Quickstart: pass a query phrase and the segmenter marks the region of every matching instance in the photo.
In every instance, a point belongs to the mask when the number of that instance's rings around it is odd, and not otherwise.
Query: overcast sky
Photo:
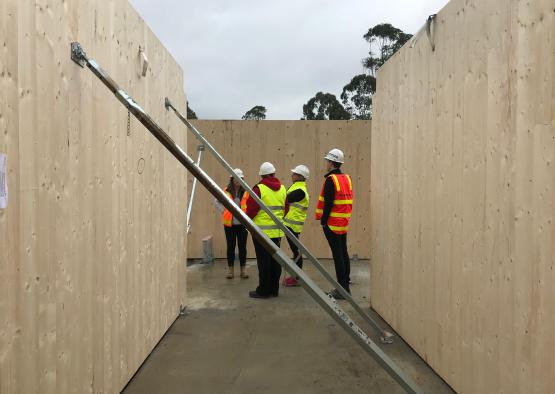
[[[245,112],[257,104],[268,108],[267,119],[301,119],[302,106],[319,91],[332,93],[339,97],[343,88],[353,76],[362,72],[361,59],[367,55],[368,45],[362,38],[369,28],[377,24],[388,22],[406,32],[414,34],[421,28],[429,14],[437,13],[449,0],[283,0],[279,1],[257,0],[207,0],[201,1],[179,0],[130,0],[150,27],[180,64],[184,71],[184,86],[190,105],[201,119],[240,119]]]

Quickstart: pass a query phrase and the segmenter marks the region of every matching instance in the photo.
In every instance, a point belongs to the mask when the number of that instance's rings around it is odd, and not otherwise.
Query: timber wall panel
[[[307,185],[311,197],[307,222],[301,237],[302,241],[316,257],[331,257],[329,247],[319,224],[314,218],[314,211],[325,172],[324,156],[332,147],[338,147],[344,151],[346,158],[343,170],[352,176],[355,198],[352,221],[348,237],[349,252],[363,258],[369,257],[369,222],[367,216],[369,209],[370,177],[370,143],[371,121],[275,121],[269,120],[259,121],[195,120],[194,124],[233,167],[243,169],[247,183],[252,187],[259,181],[258,170],[262,162],[269,161],[275,165],[277,171],[276,176],[288,187],[291,183],[290,169],[299,164],[308,165],[311,175]],[[202,258],[202,238],[213,234],[215,257],[226,258],[226,248],[224,231],[220,216],[214,207],[213,198],[202,186],[198,185],[193,205],[191,220],[192,225],[188,240],[188,258]],[[209,152],[204,151],[200,165],[223,189],[230,179],[225,171]],[[188,154],[196,160],[198,140],[191,134],[188,139]],[[248,257],[255,257],[250,236],[248,242]],[[282,248],[289,250],[285,237],[282,241]],[[189,191],[192,181],[189,180]]]
[[[555,197],[555,9],[552,1],[453,0],[437,15],[435,36],[436,48],[433,53],[425,33],[417,37],[415,45],[408,44],[380,69],[375,100],[374,130],[372,134],[371,267],[371,304],[456,391],[463,393],[550,393],[555,391],[555,364],[551,360],[555,319],[554,293]]]
[[[7,0],[0,3],[0,153],[8,154],[8,209],[0,210],[0,393],[58,393],[119,392],[128,381],[176,317],[185,301],[185,276],[186,240],[181,218],[185,215],[186,172],[137,121],[131,118],[129,134],[127,128],[127,111],[90,71],[79,67],[70,60],[70,42],[79,41],[87,52],[182,146],[186,147],[186,139],[177,120],[164,109],[164,97],[169,96],[181,105],[185,104],[181,69],[129,4],[123,0],[88,0],[64,2]],[[140,77],[139,45],[149,54],[150,66],[147,77]]]

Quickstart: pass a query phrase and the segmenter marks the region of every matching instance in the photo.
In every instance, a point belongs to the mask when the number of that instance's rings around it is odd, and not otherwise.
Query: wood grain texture
[[[554,391],[554,363],[550,360],[554,342],[555,307],[553,303],[555,229],[554,224],[555,177],[553,171],[555,152],[555,9],[552,1],[496,1],[454,0],[438,13],[435,25],[436,48],[433,52],[425,34],[415,38],[414,46],[407,45],[379,70],[372,135],[371,226],[371,304],[455,390],[462,393],[550,393]]]
[[[349,252],[363,258],[369,257],[369,222],[368,217],[370,193],[370,143],[371,121],[225,121],[194,120],[195,125],[232,166],[243,169],[247,183],[253,187],[259,180],[258,172],[261,162],[268,161],[273,163],[277,170],[276,176],[288,187],[291,183],[291,169],[300,164],[308,165],[311,175],[307,185],[310,196],[309,216],[301,237],[302,241],[316,257],[331,257],[329,247],[319,224],[314,218],[314,212],[325,172],[325,164],[324,155],[332,148],[337,147],[344,151],[346,158],[343,170],[352,176],[355,195],[352,220],[348,236]],[[214,235],[214,255],[219,258],[226,258],[226,247],[224,231],[220,216],[215,209],[211,195],[200,186],[194,199],[191,221],[192,227],[188,239],[188,258],[197,258],[202,256],[202,238],[208,235]],[[225,187],[229,180],[228,175],[208,151],[203,153],[201,166],[221,187]],[[188,137],[188,154],[196,159],[198,140],[192,135]],[[249,236],[248,245],[248,256],[255,257],[252,242]],[[282,244],[283,250],[290,250],[284,237]]]
[[[168,96],[181,105],[185,104],[182,70],[126,0],[23,1],[8,0],[0,2],[0,152],[8,155],[9,207],[0,211],[0,393],[117,393],[122,389],[176,317],[185,301],[186,238],[182,223],[186,207],[186,172],[137,121],[132,118],[127,132],[128,112],[89,70],[80,68],[70,60],[70,42],[76,41],[182,146],[186,147],[186,135],[180,131],[179,122],[164,109],[164,97]],[[139,45],[149,55],[150,67],[146,77],[140,77]]]

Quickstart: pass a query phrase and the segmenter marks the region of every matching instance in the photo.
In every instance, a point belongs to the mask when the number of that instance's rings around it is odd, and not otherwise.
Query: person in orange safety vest
[[[349,175],[342,173],[340,168],[344,161],[344,155],[342,151],[338,149],[333,149],[325,155],[327,168],[327,172],[324,183],[321,190],[316,209],[316,219],[320,221],[326,238],[331,249],[334,260],[337,282],[350,294],[350,260],[347,248],[347,234],[352,212],[353,196],[353,190],[351,178]],[[343,299],[343,297],[336,288],[328,293],[336,299]]]
[[[239,252],[240,270],[240,277],[246,279],[249,277],[246,271],[247,248],[246,246],[248,235],[247,229],[233,216],[231,212],[224,207],[215,199],[215,206],[220,211],[226,239],[227,247],[228,272],[225,278],[234,279],[234,273],[235,249],[237,244]],[[230,177],[229,183],[224,190],[227,196],[246,212],[247,202],[249,195],[241,186],[239,182],[232,177]],[[235,168],[234,172],[242,178],[244,178],[243,171]]]

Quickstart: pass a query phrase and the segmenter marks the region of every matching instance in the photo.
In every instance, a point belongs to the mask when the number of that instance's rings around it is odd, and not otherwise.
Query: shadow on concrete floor
[[[257,286],[256,261],[248,261],[250,279],[225,279],[226,263],[222,259],[211,264],[190,266],[188,273],[188,297],[187,314],[176,321],[125,389],[124,394],[155,393],[223,393],[227,394],[260,393],[331,393],[403,393],[399,385],[299,287],[281,289],[279,298],[261,300],[248,298],[248,292]],[[379,345],[394,361],[417,381],[426,393],[450,393],[454,392],[398,337],[393,345]],[[361,260],[353,263],[351,277],[354,283],[351,289],[356,300],[364,307],[369,306],[369,261]],[[305,267],[305,271],[326,291],[330,287],[313,267]],[[348,305],[342,300],[341,305],[374,340],[378,334],[352,315]],[[330,272],[334,272],[332,261],[322,261]]]

